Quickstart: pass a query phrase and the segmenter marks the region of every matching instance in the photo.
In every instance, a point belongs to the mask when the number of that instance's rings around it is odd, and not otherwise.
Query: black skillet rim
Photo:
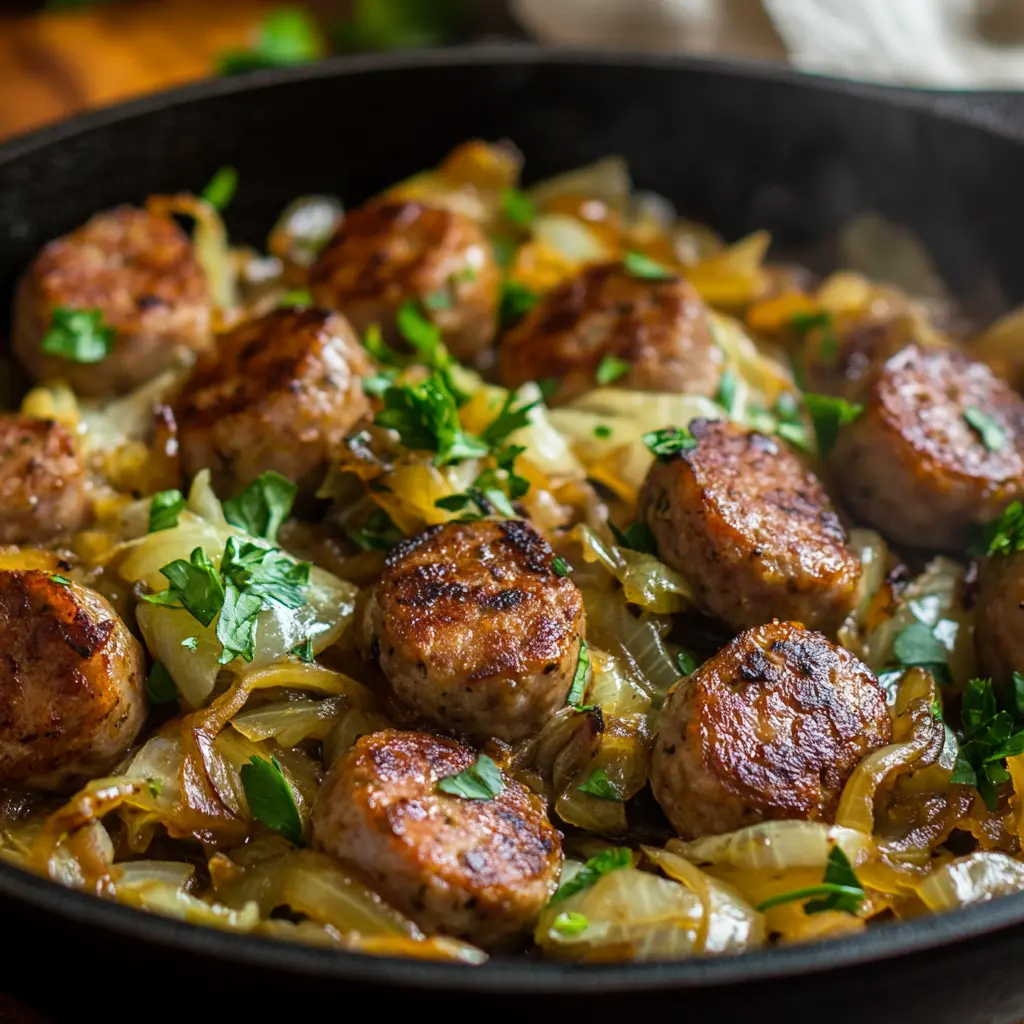
[[[71,889],[0,862],[0,895],[80,924],[93,925],[133,940],[158,944],[251,967],[331,979],[439,990],[574,994],[704,988],[824,972],[948,946],[1024,924],[1024,892],[960,910],[891,924],[850,937],[726,956],[659,963],[576,965],[547,961],[495,960],[478,967],[349,953],[216,930],[146,913]],[[519,43],[500,43],[395,54],[332,58],[315,64],[204,81],[90,112],[0,144],[0,166],[69,138],[115,123],[212,97],[258,91],[287,82],[426,67],[507,64],[541,65],[554,63],[698,70],[735,77],[783,82],[824,93],[858,95],[877,102],[918,107],[937,120],[969,124],[979,130],[1024,142],[1024,132],[974,115],[966,93],[931,93],[938,99],[965,98],[964,105],[929,108],[928,93],[804,74],[780,65],[720,58],[551,48]]]

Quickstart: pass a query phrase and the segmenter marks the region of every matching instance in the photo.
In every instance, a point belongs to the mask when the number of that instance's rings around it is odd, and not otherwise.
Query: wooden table
[[[0,139],[58,120],[88,108],[113,103],[138,94],[179,85],[211,74],[222,51],[247,47],[253,28],[268,11],[281,4],[263,0],[145,0],[135,3],[104,6],[72,13],[49,13],[17,17],[0,17]]]

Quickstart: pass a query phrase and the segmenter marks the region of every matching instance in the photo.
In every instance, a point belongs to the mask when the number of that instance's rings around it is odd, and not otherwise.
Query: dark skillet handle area
[[[665,193],[689,217],[709,223],[731,239],[760,227],[772,231],[778,256],[814,260],[825,267],[836,231],[857,214],[873,211],[914,231],[930,250],[945,281],[967,307],[994,315],[1024,300],[1024,101],[1015,96],[930,94],[804,77],[780,68],[652,56],[570,53],[514,46],[354,59],[210,82],[106,110],[0,146],[0,319],[7,323],[15,282],[41,245],[104,209],[154,194],[198,189],[225,163],[238,168],[241,186],[226,216],[233,240],[261,245],[281,209],[297,195],[330,191],[351,207],[387,185],[435,163],[456,144],[472,137],[513,139],[526,155],[529,181],[619,152],[628,158],[637,187]],[[148,1021],[223,1013],[263,1020],[272,1012],[317,1018],[404,1010],[470,1019],[528,1013],[559,1019],[623,1022],[646,1010],[700,1022],[758,1017],[767,1021],[1005,1021],[1024,1017],[1024,893],[947,915],[879,927],[853,938],[666,964],[572,966],[517,958],[497,959],[481,968],[369,958],[203,930],[68,891],[0,863],[0,898],[8,943],[0,985],[61,1021],[96,1005]]]

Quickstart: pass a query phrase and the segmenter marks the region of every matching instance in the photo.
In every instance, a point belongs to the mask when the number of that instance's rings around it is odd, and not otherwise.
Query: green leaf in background
[[[467,28],[471,6],[467,0],[353,0],[350,16],[332,30],[333,41],[339,51],[348,52],[365,50],[380,51],[416,48],[446,43]]]
[[[296,6],[286,6],[271,12],[260,25],[253,46],[249,50],[232,51],[222,54],[218,61],[219,74],[228,75],[263,68],[281,67],[311,62],[325,57],[328,52],[327,42],[316,21],[306,9]]]

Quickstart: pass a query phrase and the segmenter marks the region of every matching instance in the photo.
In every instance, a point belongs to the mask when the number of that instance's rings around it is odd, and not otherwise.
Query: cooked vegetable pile
[[[221,213],[247,180],[225,167],[202,190],[106,211],[43,249],[18,286],[11,347],[33,383],[17,409],[0,415],[0,857],[105,899],[212,927],[369,953],[478,962],[536,947],[548,956],[585,961],[669,959],[835,936],[1024,889],[1024,402],[1020,312],[977,332],[941,289],[927,256],[905,231],[867,215],[839,237],[853,264],[825,278],[771,259],[763,231],[729,245],[656,194],[633,191],[625,163],[614,157],[525,189],[513,146],[469,141],[432,168],[349,210],[333,196],[300,196],[282,214],[262,252],[230,244]],[[871,252],[888,268],[900,251],[901,281],[876,279]]]

